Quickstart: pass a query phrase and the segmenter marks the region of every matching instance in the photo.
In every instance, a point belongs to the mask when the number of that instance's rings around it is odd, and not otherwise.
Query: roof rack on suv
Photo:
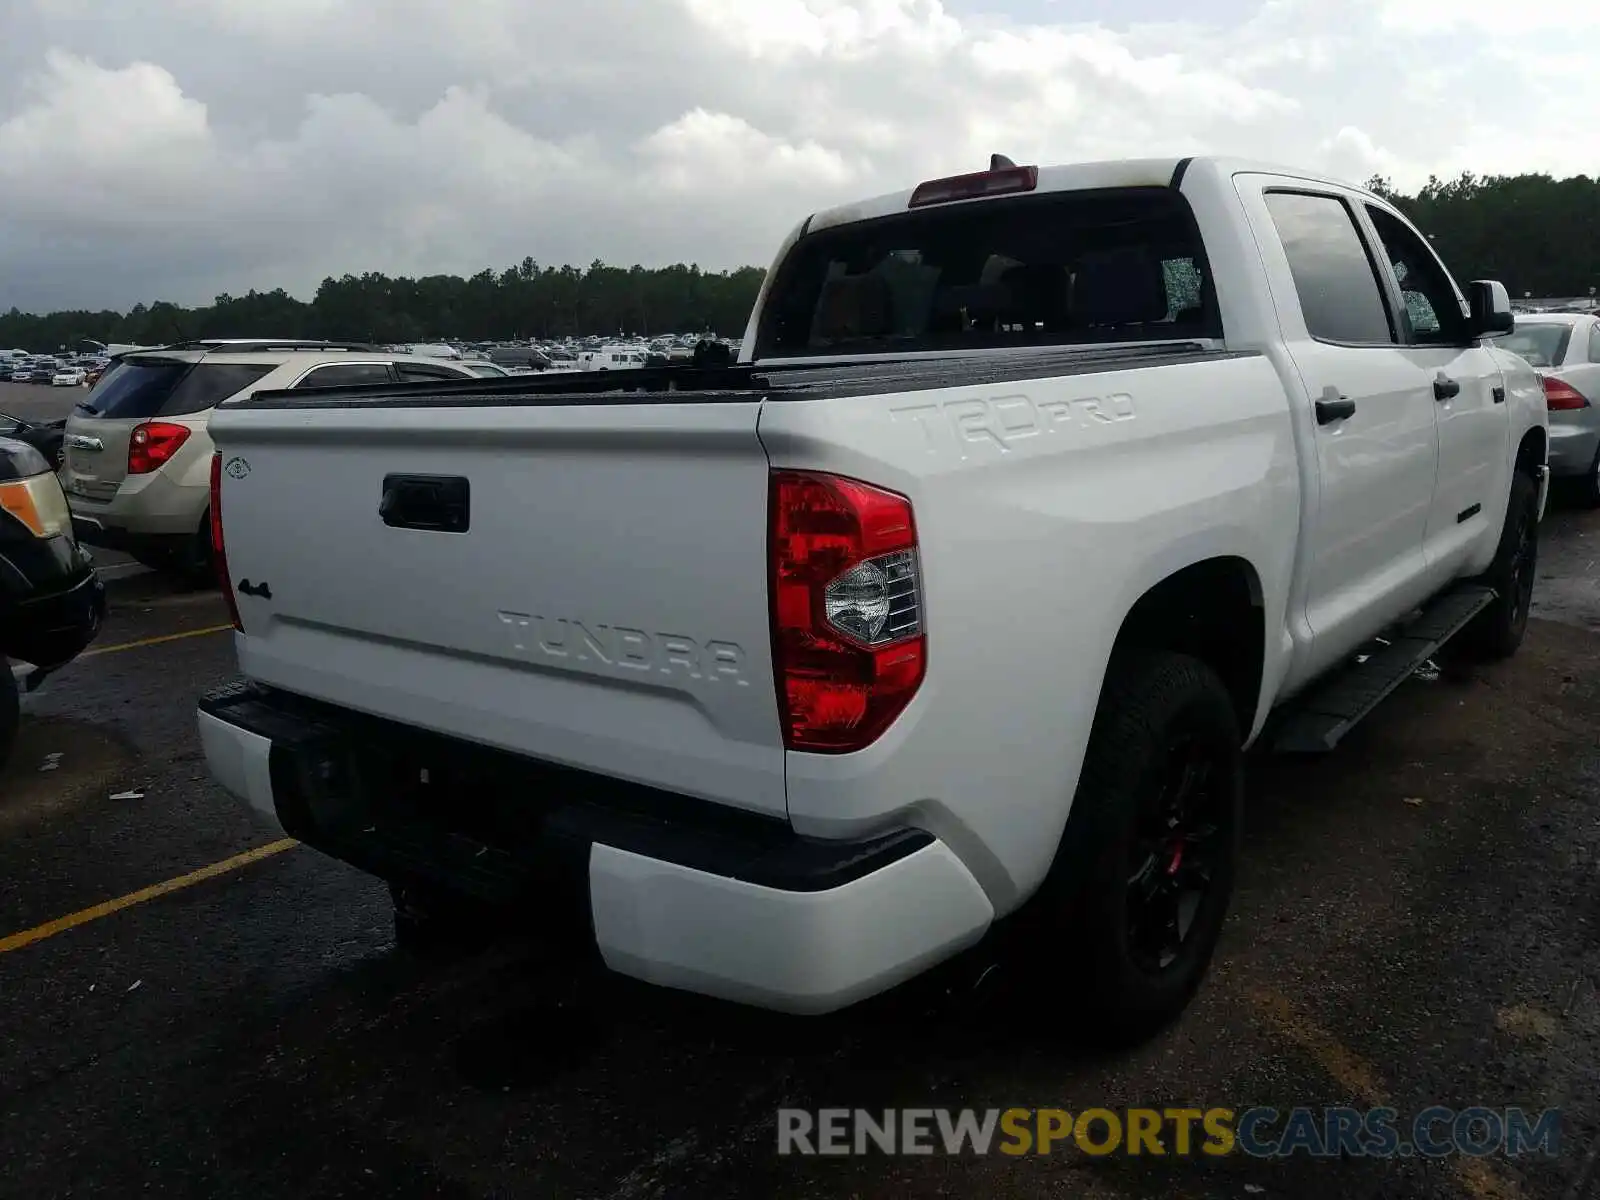
[[[179,342],[160,347],[164,350],[215,350],[255,352],[260,351],[342,350],[365,352],[380,352],[382,348],[374,344],[367,343],[288,338],[284,339],[231,339],[215,338],[211,339],[196,339]]]

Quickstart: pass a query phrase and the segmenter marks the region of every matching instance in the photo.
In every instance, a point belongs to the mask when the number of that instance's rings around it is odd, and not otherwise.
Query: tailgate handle
[[[428,475],[392,474],[384,476],[382,497],[379,507],[380,518],[389,527],[444,532],[467,532],[470,521],[470,486],[466,477]]]

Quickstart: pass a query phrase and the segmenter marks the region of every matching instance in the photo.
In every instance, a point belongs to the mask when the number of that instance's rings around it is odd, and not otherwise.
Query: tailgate
[[[329,407],[222,406],[209,426],[223,461],[221,506],[228,562],[246,634],[237,639],[242,671],[262,683],[479,743],[766,813],[784,815],[784,757],[772,670],[766,580],[768,462],[756,434],[759,397],[686,403],[467,404]]]
[[[102,501],[113,499],[127,475],[128,451],[131,434],[139,420],[113,420],[86,418],[74,413],[68,417],[63,439],[64,463],[62,473],[63,487],[68,493]]]

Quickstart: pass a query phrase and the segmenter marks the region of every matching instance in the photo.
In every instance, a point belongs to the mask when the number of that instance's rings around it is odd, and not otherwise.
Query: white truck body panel
[[[1284,394],[1266,357],[1252,356],[961,388],[766,405],[759,430],[774,466],[821,470],[872,480],[910,497],[918,516],[929,629],[934,631],[927,678],[911,708],[877,744],[845,757],[791,754],[788,771],[789,814],[798,831],[829,837],[855,836],[892,815],[910,815],[960,852],[1004,911],[1033,889],[1049,866],[1073,797],[1060,783],[1077,777],[1099,689],[1061,686],[1063,669],[1098,680],[1123,617],[1146,589],[1189,564],[1228,555],[1258,565],[1271,628],[1281,627],[1294,555],[1298,504],[1297,467]],[[1004,804],[993,800],[999,761],[1007,784]],[[1207,395],[1230,398],[1222,410],[1196,401]],[[1277,671],[1282,645],[1274,647],[1267,674]],[[1129,489],[1130,472],[1145,482]]]

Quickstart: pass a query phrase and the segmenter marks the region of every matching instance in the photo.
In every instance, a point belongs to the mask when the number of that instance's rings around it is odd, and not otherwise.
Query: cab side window
[[[1591,325],[1588,341],[1588,349],[1587,358],[1590,363],[1600,363],[1600,324]]]
[[[1418,344],[1459,345],[1466,341],[1467,315],[1449,278],[1425,243],[1411,230],[1384,210],[1368,204],[1367,210],[1400,288],[1405,305],[1404,322],[1408,327],[1411,341]]]
[[[1344,345],[1393,345],[1396,340],[1373,262],[1350,209],[1337,196],[1275,191],[1265,194],[1265,201],[1287,258],[1309,335],[1317,340]]]

